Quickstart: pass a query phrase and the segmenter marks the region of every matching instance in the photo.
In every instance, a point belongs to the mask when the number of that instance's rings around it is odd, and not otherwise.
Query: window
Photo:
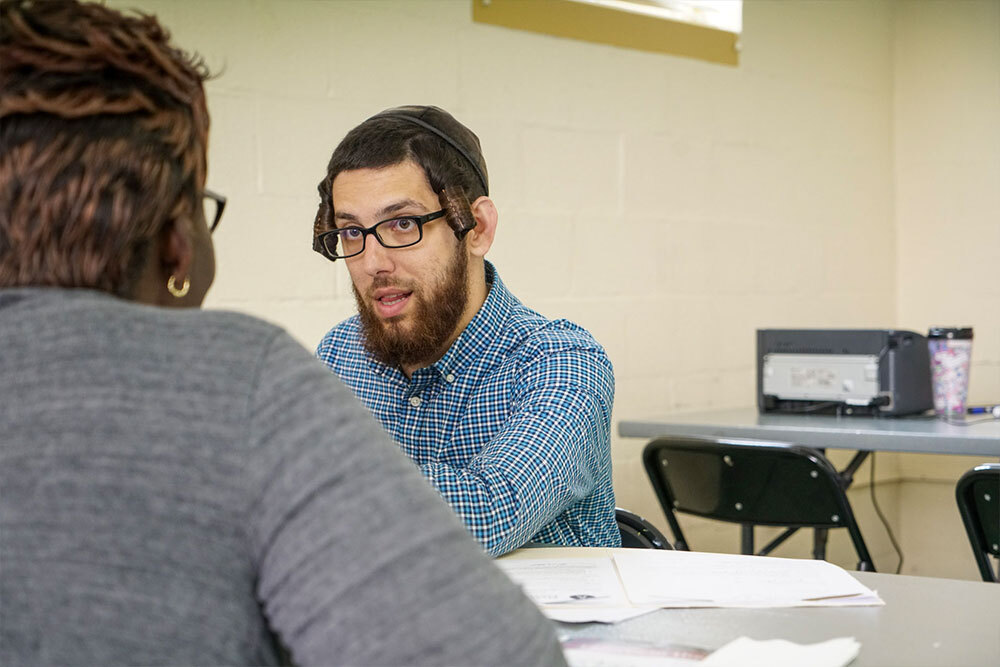
[[[473,0],[473,21],[597,43],[701,59],[719,64],[738,65],[739,37],[742,28],[742,0]]]

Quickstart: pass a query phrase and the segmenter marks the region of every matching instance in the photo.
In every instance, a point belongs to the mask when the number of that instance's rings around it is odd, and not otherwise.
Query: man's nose
[[[366,241],[364,251],[360,258],[363,264],[364,270],[370,275],[376,275],[382,273],[390,272],[393,268],[391,250],[387,249],[372,235]]]

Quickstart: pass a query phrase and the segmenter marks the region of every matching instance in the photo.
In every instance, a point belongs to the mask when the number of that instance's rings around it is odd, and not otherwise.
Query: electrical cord
[[[895,574],[900,574],[902,565],[904,560],[904,555],[886,518],[880,508],[876,499],[875,492],[875,464],[876,452],[871,452],[870,482],[869,489],[873,506],[878,516],[885,528],[891,543],[899,558]]]

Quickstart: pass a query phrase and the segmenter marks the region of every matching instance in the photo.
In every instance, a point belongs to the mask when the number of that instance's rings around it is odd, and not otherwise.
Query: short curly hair
[[[100,5],[67,0],[1,0],[0,9],[0,287],[37,285],[92,288],[128,297],[144,264],[150,242],[170,220],[195,220],[205,178],[208,119],[203,83],[210,76],[202,60],[172,47],[169,34],[153,16],[136,13],[127,15]]]
[[[369,118],[349,132],[335,149],[328,164],[326,175],[318,186],[320,202],[313,226],[313,249],[319,250],[316,240],[319,235],[336,227],[332,185],[337,175],[343,171],[384,168],[411,160],[423,170],[432,191],[440,194],[447,186],[460,188],[470,202],[489,194],[487,167],[477,135],[447,112],[437,107],[412,105],[387,109]]]

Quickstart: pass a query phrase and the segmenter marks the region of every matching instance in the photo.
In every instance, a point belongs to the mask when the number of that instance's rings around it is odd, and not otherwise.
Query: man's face
[[[414,368],[428,365],[438,359],[452,341],[468,299],[468,256],[443,217],[424,224],[422,241],[412,247],[385,249],[372,234],[367,237],[363,254],[345,260],[353,282],[353,288],[365,337],[365,346],[376,358],[388,365]],[[411,161],[384,168],[352,170],[339,173],[331,186],[337,227],[359,226],[366,228],[389,218],[423,215],[441,209],[439,199],[431,189],[422,169]]]

